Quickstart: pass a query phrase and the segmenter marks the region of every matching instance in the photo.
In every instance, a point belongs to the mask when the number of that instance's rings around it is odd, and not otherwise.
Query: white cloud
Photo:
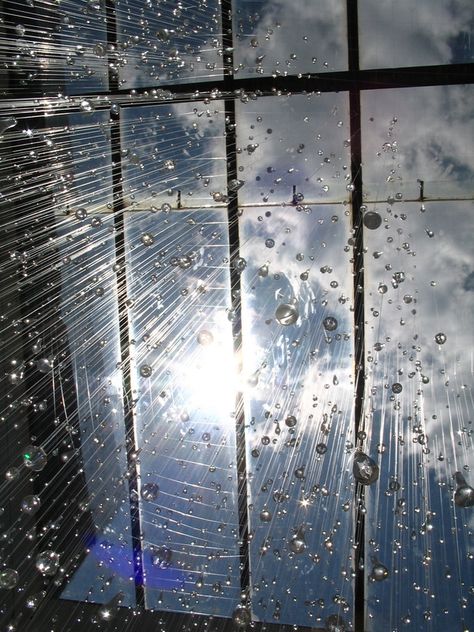
[[[431,0],[427,2],[393,2],[393,0],[360,0],[359,5],[359,16],[361,63],[363,68],[412,66],[450,63],[453,59],[452,40],[462,32],[469,32],[469,25],[472,18],[472,2],[468,0],[457,0],[448,3],[444,0]]]

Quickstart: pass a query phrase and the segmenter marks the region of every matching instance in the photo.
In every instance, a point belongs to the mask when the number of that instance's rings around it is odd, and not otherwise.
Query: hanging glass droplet
[[[147,378],[151,377],[153,371],[151,366],[147,364],[144,364],[140,366],[139,371],[141,377]]]
[[[45,597],[46,597],[47,593],[46,591],[41,591],[39,592],[34,594],[27,597],[25,604],[25,607],[29,609],[34,610],[38,607]]]
[[[19,575],[17,571],[13,569],[9,568],[5,568],[0,571],[0,589],[10,590],[14,588],[18,583],[19,579]]]
[[[370,578],[374,581],[380,582],[383,581],[389,577],[389,571],[387,567],[380,563],[377,559],[373,559],[373,564],[371,573]]]
[[[299,315],[298,308],[294,305],[285,303],[278,306],[275,313],[275,317],[281,325],[287,326],[295,324],[298,319]]]
[[[142,499],[145,501],[150,502],[154,501],[158,497],[159,491],[159,486],[155,483],[151,482],[149,483],[145,483],[141,488],[140,494]]]
[[[462,473],[457,471],[453,476],[457,484],[457,488],[454,495],[454,501],[457,506],[465,508],[474,506],[474,489],[469,485],[467,483]]]
[[[296,426],[297,422],[296,416],[290,415],[285,419],[285,423],[287,427],[292,428]]]
[[[271,513],[268,509],[264,508],[260,513],[260,521],[266,523],[271,522],[272,518],[272,514]]]
[[[195,586],[197,589],[201,589],[204,585],[204,577],[201,573],[201,575],[199,575],[195,582]]]
[[[59,562],[60,558],[58,554],[51,550],[47,550],[38,554],[36,558],[35,566],[39,572],[46,576],[54,576],[59,568]]]
[[[365,227],[371,230],[374,230],[380,227],[382,220],[380,214],[374,211],[369,211],[364,215],[363,222]]]
[[[153,566],[158,567],[164,569],[170,566],[173,554],[172,550],[166,547],[162,547],[153,550],[152,555],[152,562]]]
[[[204,346],[208,346],[212,344],[214,340],[212,333],[206,330],[203,330],[198,333],[197,337],[197,341],[200,345]]]
[[[295,554],[300,554],[304,552],[306,548],[306,544],[304,536],[304,527],[300,526],[297,530],[296,533],[292,536],[288,542],[288,547],[291,552]]]
[[[86,209],[84,208],[78,208],[74,213],[77,220],[82,221],[86,219],[88,215],[88,213]]]
[[[246,269],[247,263],[245,259],[241,257],[237,257],[233,262],[233,266],[235,270],[239,272],[244,272],[242,271]]]
[[[239,604],[235,609],[232,616],[232,620],[235,626],[242,629],[247,627],[247,626],[251,621],[251,617],[249,609],[245,605]]]
[[[323,321],[323,327],[328,331],[332,331],[336,330],[338,326],[338,322],[336,318],[332,316],[327,316]]]
[[[42,471],[46,465],[47,461],[47,455],[45,451],[39,446],[30,445],[25,448],[23,455],[23,460],[24,464],[27,468],[32,470],[36,472]]]
[[[446,335],[444,333],[440,332],[435,335],[435,340],[438,345],[441,345],[445,343],[447,339]]]
[[[40,497],[36,495],[27,495],[22,499],[20,507],[21,511],[26,514],[31,515],[35,514],[39,509],[41,505]]]
[[[140,238],[143,245],[148,247],[154,244],[154,238],[152,234],[148,233],[143,233]]]
[[[377,481],[379,474],[379,468],[375,461],[363,452],[357,452],[354,457],[353,466],[353,474],[356,481],[364,485],[369,485]]]

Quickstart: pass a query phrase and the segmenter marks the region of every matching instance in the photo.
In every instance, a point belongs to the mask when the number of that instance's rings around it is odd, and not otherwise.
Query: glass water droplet
[[[457,488],[454,495],[454,501],[457,506],[465,508],[474,506],[474,490],[466,481],[462,473],[457,471],[453,476],[457,484]]]
[[[246,260],[241,257],[239,257],[234,260],[233,265],[234,269],[238,271],[239,272],[241,272],[246,268],[247,264]]]
[[[200,345],[204,346],[208,346],[212,344],[214,340],[212,333],[206,330],[201,330],[197,335],[197,341]]]
[[[5,568],[0,571],[0,589],[10,590],[14,588],[18,583],[19,579],[19,575],[17,571],[13,569],[9,568]]]
[[[86,219],[88,215],[88,213],[86,209],[84,208],[77,208],[74,214],[77,220],[82,221]]]
[[[363,221],[364,225],[367,229],[374,230],[380,227],[382,220],[380,214],[374,211],[368,211],[364,216]]]
[[[151,377],[153,370],[151,366],[147,364],[144,364],[140,366],[139,371],[141,377],[147,378]]]
[[[154,242],[154,237],[152,234],[148,233],[143,233],[140,238],[143,245],[147,246],[147,247],[151,246]]]
[[[338,322],[336,318],[332,316],[327,316],[323,321],[323,325],[324,329],[328,331],[332,331],[336,330],[338,326]]]
[[[445,343],[447,339],[446,335],[444,333],[440,332],[435,335],[435,340],[438,345],[441,345]]]
[[[51,550],[47,550],[42,552],[37,555],[35,565],[38,571],[42,574],[48,576],[54,576],[59,568],[59,562],[60,558],[58,554]]]
[[[246,628],[251,621],[251,617],[249,609],[246,606],[241,604],[236,607],[232,615],[232,620],[235,626],[241,629]]]
[[[47,455],[45,451],[39,446],[29,445],[23,452],[23,460],[24,464],[27,468],[32,470],[36,472],[42,471],[46,465],[47,461]]]
[[[159,492],[159,485],[153,482],[149,483],[145,483],[141,488],[140,493],[141,497],[144,501],[151,502],[155,500],[158,496]]]
[[[40,497],[37,495],[27,495],[22,499],[20,507],[21,511],[29,515],[33,515],[40,509],[41,503]]]
[[[47,373],[53,368],[53,364],[51,360],[48,358],[41,358],[36,361],[36,369],[42,373]]]
[[[296,306],[292,304],[285,303],[278,306],[275,313],[275,317],[281,325],[287,326],[295,324],[298,319],[299,315],[298,310]]]
[[[354,457],[353,466],[353,474],[356,481],[364,485],[369,485],[377,481],[379,474],[379,468],[375,461],[363,452],[357,452]]]
[[[291,552],[295,554],[300,554],[304,552],[306,548],[306,544],[304,536],[304,527],[299,527],[294,535],[292,536],[288,542],[288,547]]]
[[[157,549],[153,550],[152,557],[152,562],[153,566],[163,569],[169,568],[173,555],[172,550],[164,546]]]
[[[373,580],[379,582],[383,581],[389,577],[389,570],[382,564],[376,560],[374,561],[370,577]]]
[[[46,597],[47,593],[46,591],[41,591],[39,592],[34,594],[27,597],[25,604],[25,607],[29,609],[34,610],[38,607],[45,597]]]
[[[272,518],[272,513],[267,509],[263,509],[260,513],[260,521],[266,523],[271,522]]]

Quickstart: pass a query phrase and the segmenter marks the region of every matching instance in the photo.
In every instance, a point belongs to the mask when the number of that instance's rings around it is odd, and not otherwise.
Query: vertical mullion
[[[222,40],[224,67],[224,87],[226,95],[230,95],[225,100],[225,122],[228,204],[227,208],[230,260],[231,299],[234,316],[232,323],[234,354],[237,359],[240,355],[242,343],[241,312],[241,284],[240,271],[235,264],[240,255],[239,227],[238,214],[238,195],[231,183],[237,179],[236,115],[235,100],[233,94],[233,47],[232,24],[232,0],[222,0]],[[248,597],[249,589],[249,555],[248,536],[249,532],[248,519],[247,472],[246,456],[245,423],[243,394],[240,390],[236,395],[235,408],[237,464],[238,488],[240,574],[241,592]]]
[[[354,424],[355,446],[359,445],[358,435],[363,423],[363,411],[365,384],[365,338],[364,325],[365,321],[364,306],[364,266],[363,215],[362,211],[363,197],[360,87],[355,82],[349,90],[351,153],[351,179],[353,187],[351,198],[353,239],[354,342],[355,374]],[[355,552],[354,556],[355,568],[354,601],[354,627],[356,632],[363,632],[365,620],[365,574],[364,570],[365,516],[363,511],[365,496],[364,487],[356,482],[355,495],[355,511],[354,540]],[[357,0],[347,0],[348,62],[348,72],[356,75],[359,71],[359,45],[358,4]]]
[[[131,371],[129,319],[126,303],[127,297],[125,225],[123,194],[123,180],[121,152],[120,107],[114,105],[111,109],[111,147],[113,212],[115,236],[116,275],[118,306],[120,346],[122,377],[122,392],[127,460],[127,473],[130,503],[131,533],[136,600],[138,606],[144,606],[142,544],[138,486],[138,466],[136,457],[138,453],[134,422]],[[109,92],[113,94],[118,91],[119,81],[117,72],[113,65],[113,54],[117,47],[117,21],[114,0],[106,0],[107,37],[109,72]]]

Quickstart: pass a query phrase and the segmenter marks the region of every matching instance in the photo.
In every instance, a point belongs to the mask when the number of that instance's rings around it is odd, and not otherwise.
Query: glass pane
[[[474,62],[474,21],[471,0],[452,0],[448,3],[444,0],[406,0],[402,2],[394,0],[359,0],[360,59],[362,68],[396,67]]]
[[[269,2],[262,0],[234,0],[234,70],[236,78],[260,75],[296,75],[300,73],[317,73],[347,69],[347,25],[346,2],[342,0],[295,0],[291,2],[280,0]]]
[[[149,211],[128,213],[126,217],[126,236],[128,251],[128,282],[136,408],[136,435],[140,453],[140,503],[144,543],[144,581],[147,607],[161,610],[184,611],[229,616],[240,600],[239,535],[235,433],[235,402],[236,386],[230,311],[230,280],[228,260],[227,214],[225,210],[199,210],[157,215]]]
[[[43,144],[50,142],[53,150],[55,171],[54,188],[56,211],[72,215],[86,223],[94,223],[88,215],[95,212],[110,213],[112,206],[112,170],[110,150],[110,117],[108,109],[98,112],[82,113],[51,117],[50,134],[42,138]]]
[[[122,592],[122,605],[135,605],[133,554],[131,536],[125,433],[122,400],[122,374],[120,368],[120,345],[116,290],[114,225],[112,213],[104,214],[112,197],[109,128],[109,112],[104,111],[50,118],[51,124],[43,139],[55,148],[56,180],[54,187],[61,281],[62,322],[66,325],[77,404],[74,417],[81,440],[81,454],[86,485],[77,501],[80,511],[90,511],[95,529],[88,536],[87,551],[61,593],[62,598],[105,604]]]
[[[81,452],[87,487],[76,501],[80,512],[90,511],[94,524],[94,530],[86,544],[88,551],[62,592],[62,598],[99,603],[109,602],[119,593],[123,594],[122,605],[135,605],[134,570],[130,523],[130,505],[127,474],[126,440],[122,404],[122,373],[120,369],[120,345],[115,274],[113,268],[115,256],[113,217],[90,216],[90,222],[69,218],[62,221],[59,235],[62,263],[62,319],[66,326],[74,374],[77,403],[75,418],[78,422],[81,441]]]
[[[302,212],[293,207],[277,208],[261,217],[259,208],[245,208],[240,221],[241,255],[248,262],[242,275],[244,373],[247,387],[244,392],[247,426],[247,462],[249,486],[250,534],[250,566],[252,581],[252,607],[254,619],[263,621],[322,627],[329,616],[340,614],[349,626],[353,616],[352,554],[353,500],[354,496],[349,467],[352,442],[354,385],[351,253],[348,243],[351,234],[349,217],[341,206],[315,206]]]
[[[37,0],[29,2],[16,2],[5,0],[1,6],[5,37],[0,41],[0,60],[5,74],[11,73],[7,92],[23,96],[30,96],[32,91],[56,96],[60,94],[77,94],[108,89],[107,35],[104,0],[64,0],[54,3],[44,0]]]
[[[224,131],[225,115],[223,101],[213,101],[210,105],[201,102],[133,108],[122,108],[122,148],[125,198],[127,204],[136,208],[167,211],[180,205],[184,207],[221,206],[225,203],[225,195],[227,191],[226,154]]]
[[[107,32],[107,24],[105,12],[105,0],[62,0],[60,4],[56,3],[54,10],[59,12],[58,16],[60,24],[58,30],[60,34],[59,50],[54,51],[50,64],[49,78],[64,68],[66,94],[81,94],[99,91],[105,91],[109,89],[108,81]]]
[[[120,53],[118,59],[120,84],[122,88],[156,87],[172,83],[196,82],[223,78],[223,62],[220,5],[219,0],[189,0],[185,3],[168,0],[143,2],[139,0],[115,0],[119,30]]]
[[[367,201],[388,202],[389,206],[399,201],[419,200],[421,181],[423,184],[423,197],[429,200],[473,197],[474,192],[474,153],[472,140],[474,136],[474,86],[443,86],[439,87],[416,88],[367,92],[361,95],[364,193]]]
[[[350,140],[348,99],[346,93],[333,94],[318,94],[260,98],[254,101],[238,102],[236,111],[239,179],[245,182],[239,192],[239,202],[243,204],[270,203],[283,203],[340,202],[349,198],[351,185],[350,178]],[[298,195],[294,201],[294,186]]]
[[[2,550],[2,563],[12,564],[17,584],[9,587],[18,593],[18,608],[53,610],[57,598],[103,603],[122,592],[122,604],[135,605],[130,524],[125,435],[123,423],[117,302],[114,267],[114,234],[112,217],[94,213],[110,201],[111,177],[108,133],[108,112],[49,116],[39,106],[33,114],[18,108],[14,116],[1,116],[0,158],[2,245],[2,316],[1,320],[2,350],[2,441],[9,445],[10,456],[4,462],[10,473],[1,484],[13,520]],[[14,619],[7,622],[13,629],[25,629],[24,621],[17,625]],[[14,487],[17,497],[8,502]]]
[[[367,384],[365,418],[367,437],[363,449],[379,462],[380,480],[366,489],[366,518],[367,630],[395,629],[434,630],[468,629],[474,618],[472,595],[472,508],[474,491],[461,481],[460,474],[473,486],[474,451],[472,445],[473,402],[472,398],[474,253],[472,247],[474,220],[472,203],[460,202],[437,203],[429,201],[421,210],[419,203],[404,204],[405,216],[392,214],[389,209],[382,213],[383,227],[366,231],[365,241],[368,251],[365,266]]]

